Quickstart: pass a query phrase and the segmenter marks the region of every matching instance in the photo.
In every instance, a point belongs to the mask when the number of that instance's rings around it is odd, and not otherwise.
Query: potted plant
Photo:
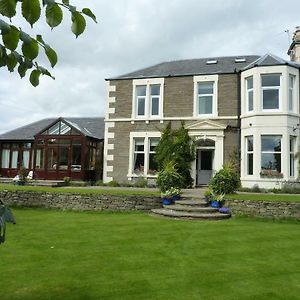
[[[219,208],[223,205],[222,204],[225,194],[221,194],[217,195],[212,195],[212,197],[210,203],[211,207],[215,208]]]
[[[163,199],[162,202],[163,200],[163,205],[171,205],[173,203],[173,199],[172,194],[170,190],[168,190],[166,191],[161,193]]]
[[[180,189],[175,187],[171,187],[170,192],[171,193],[173,202],[180,199],[181,190]]]

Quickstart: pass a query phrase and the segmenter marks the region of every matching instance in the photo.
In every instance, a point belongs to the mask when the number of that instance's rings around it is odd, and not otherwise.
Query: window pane
[[[199,95],[204,94],[213,94],[213,84],[215,83],[211,82],[201,82],[203,83],[198,83],[198,93]]]
[[[135,151],[143,152],[144,150],[144,139],[135,139]]]
[[[247,137],[247,151],[253,151],[253,137]]]
[[[81,146],[76,145],[72,147],[72,159],[71,170],[74,171],[80,171],[81,169]]]
[[[249,175],[253,175],[253,154],[251,153],[246,156],[248,157],[247,162],[248,167],[247,174]]]
[[[29,163],[30,155],[30,151],[23,151],[23,167],[26,167],[24,168],[29,169]]]
[[[2,168],[9,168],[10,152],[10,150],[8,149],[3,149],[2,152],[2,159],[1,164]]]
[[[253,77],[250,77],[246,79],[247,83],[247,89],[253,89]]]
[[[262,136],[261,139],[261,145],[262,151],[271,152],[280,152],[281,150],[281,136]]]
[[[266,153],[262,153],[261,158],[261,168],[267,170],[274,170],[280,172],[281,172],[281,154]]]
[[[200,96],[199,99],[199,114],[212,114],[212,107],[213,97],[211,96]]]
[[[12,151],[12,157],[11,168],[17,169],[18,167],[18,154],[19,154],[18,150],[14,150],[16,151]]]
[[[138,115],[141,116],[145,115],[145,98],[138,98]]]
[[[278,74],[271,74],[269,75],[262,75],[262,85],[263,87],[280,86],[280,75]]]
[[[59,170],[68,170],[69,154],[69,149],[65,147],[61,147],[59,150],[60,153],[59,158]]]
[[[59,135],[59,128],[60,122],[58,122],[49,129],[49,135]]]
[[[155,97],[153,97],[152,100],[152,107],[151,114],[157,116],[155,115],[159,115],[159,98]]]
[[[149,154],[149,167],[148,174],[150,175],[154,175],[156,174],[158,169],[158,165],[155,159],[155,155],[156,154],[153,153]]]
[[[51,148],[49,149],[48,150],[48,169],[57,169],[58,157],[58,149],[56,148]]]
[[[289,89],[289,110],[292,111],[293,109],[293,89]]]
[[[292,88],[294,87],[294,83],[295,77],[294,75],[290,75],[289,78],[289,87]]]
[[[44,149],[37,149],[36,152],[36,161],[35,165],[36,169],[44,169]]]
[[[160,85],[151,85],[150,87],[151,91],[151,95],[153,96],[154,95],[160,95]]]
[[[288,175],[293,176],[295,175],[295,158],[294,154],[290,154],[290,174]]]
[[[63,135],[67,135],[71,133],[71,127],[70,127],[64,123],[62,122],[61,121],[61,125],[60,134]]]
[[[275,89],[273,90],[263,90],[263,109],[279,109],[279,90]]]
[[[151,152],[155,152],[156,146],[157,146],[159,142],[159,138],[151,138],[149,143],[150,151]]]
[[[146,86],[137,86],[136,89],[136,95],[139,96],[146,96]]]
[[[248,94],[248,111],[253,111],[253,91],[249,91]]]

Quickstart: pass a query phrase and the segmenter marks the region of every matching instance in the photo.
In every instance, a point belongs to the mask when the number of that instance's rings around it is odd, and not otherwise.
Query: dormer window
[[[262,97],[262,109],[265,110],[270,111],[279,110],[281,109],[280,96],[280,92],[281,74],[264,74],[262,75],[261,75]]]
[[[153,79],[145,80],[133,80],[133,113],[132,118],[157,118],[162,117],[163,102],[163,79]]]

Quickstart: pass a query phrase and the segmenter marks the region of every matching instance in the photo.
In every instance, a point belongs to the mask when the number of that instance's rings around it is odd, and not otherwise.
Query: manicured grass
[[[149,299],[173,299],[222,300],[299,299],[300,291],[300,223],[295,221],[269,221],[246,218],[234,218],[227,221],[207,222],[180,221],[156,218],[140,213],[108,213],[68,212],[48,210],[19,209],[14,211],[18,225],[9,224],[7,242],[0,246],[1,300],[40,300],[114,299],[142,300]]]
[[[64,193],[70,193],[91,194],[95,194],[118,195],[135,195],[156,196],[160,196],[160,193],[157,191],[148,191],[136,189],[104,189],[91,188],[69,187],[56,187],[30,186],[5,185],[0,185],[0,191],[6,190],[11,191],[26,191],[41,192]]]
[[[275,194],[265,193],[267,194],[261,193],[252,193],[254,194],[246,193],[237,193],[239,194],[226,195],[226,199],[248,200],[257,201],[275,201],[294,202],[300,202],[300,194]]]

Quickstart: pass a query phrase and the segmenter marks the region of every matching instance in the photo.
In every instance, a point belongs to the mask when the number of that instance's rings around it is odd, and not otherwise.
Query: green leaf
[[[0,20],[0,27],[1,33],[2,35],[8,33],[9,33],[10,29],[11,29],[10,25],[5,22],[2,20]]]
[[[15,67],[16,67],[17,63],[17,60],[14,54],[12,53],[10,53],[7,58],[7,67],[10,72],[13,72]]]
[[[31,69],[33,66],[32,60],[29,59],[25,57],[25,61],[24,62],[25,66],[29,69]]]
[[[51,5],[55,4],[55,0],[44,0],[42,1],[43,5],[43,6],[50,5]]]
[[[83,16],[78,12],[73,12],[72,15],[72,28],[71,26],[72,31],[76,36],[76,38],[81,34],[83,33],[86,27],[86,22]]]
[[[0,46],[0,67],[6,66],[7,60],[7,53],[6,48],[1,45]]]
[[[9,18],[12,18],[16,13],[16,0],[0,0],[0,14]]]
[[[56,52],[51,48],[52,47],[47,46],[45,48],[45,53],[50,63],[52,68],[56,65],[58,60]]]
[[[18,68],[18,72],[21,78],[25,77],[26,73],[28,69],[26,65],[27,64],[21,63],[23,64],[20,64]]]
[[[47,69],[43,67],[39,66],[37,68],[39,72],[40,70],[41,74],[46,75],[52,78],[53,79],[55,79]]]
[[[56,27],[56,26],[60,25],[63,19],[63,13],[61,9],[57,4],[52,4],[54,5],[47,5],[46,10],[46,21],[48,25],[52,28]]]
[[[11,30],[7,33],[2,35],[2,39],[5,46],[7,48],[12,51],[13,51],[17,48],[19,41],[20,33],[18,29],[14,26],[11,26]]]
[[[38,21],[41,15],[41,11],[40,2],[39,0],[23,0],[22,3],[22,14],[23,16],[31,26]]]
[[[62,3],[69,6],[69,0],[62,0]]]
[[[23,41],[22,47],[22,51],[24,56],[29,59],[31,60],[35,59],[38,55],[39,51],[39,47],[37,41],[33,39],[32,39],[30,43],[28,44],[24,42]]]
[[[30,80],[31,84],[35,87],[37,87],[39,84],[39,78],[41,74],[41,72],[37,70],[33,70],[31,73],[29,80]]]
[[[93,19],[95,23],[97,23],[97,19],[96,17],[93,13],[89,8],[83,8],[82,11],[82,13],[88,16]]]
[[[19,64],[23,63],[23,58],[18,52],[14,51],[13,54],[15,57],[18,63],[21,63]]]
[[[22,31],[20,31],[20,40],[27,44],[31,43],[32,39],[29,34],[26,33]]]
[[[36,38],[37,41],[44,45],[46,45],[46,44],[43,39],[42,36],[43,35],[37,35]]]

